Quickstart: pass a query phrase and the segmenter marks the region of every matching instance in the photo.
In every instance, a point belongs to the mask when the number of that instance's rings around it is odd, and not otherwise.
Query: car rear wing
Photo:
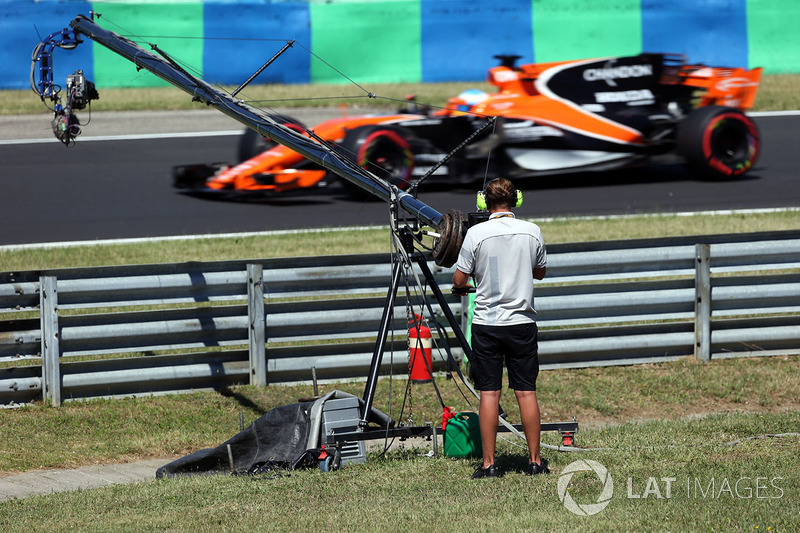
[[[686,86],[695,87],[704,91],[699,96],[697,107],[702,107],[712,105],[719,105],[746,110],[753,107],[762,74],[762,68],[757,68],[750,70],[742,68],[709,67],[702,65],[683,65],[673,73],[664,77],[662,83],[670,84],[675,83]]]

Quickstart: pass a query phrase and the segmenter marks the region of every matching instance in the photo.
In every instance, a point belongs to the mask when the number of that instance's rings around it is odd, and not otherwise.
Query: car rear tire
[[[243,133],[239,140],[237,152],[238,163],[246,161],[254,157],[275,146],[273,141],[263,136],[254,130],[247,128]],[[304,124],[290,117],[281,115],[272,115],[271,118],[281,124],[300,133],[304,133],[307,129]]]
[[[754,122],[738,109],[719,106],[709,106],[693,110],[685,120],[679,124],[676,138],[678,154],[685,158],[690,169],[701,178],[721,180],[740,177],[750,170],[756,162],[760,152],[760,138],[758,130]]]
[[[410,135],[401,128],[389,126],[369,126],[355,129],[347,133],[341,146],[346,154],[360,166],[402,190],[407,189],[411,183],[414,164],[414,159]],[[378,198],[350,181],[342,178],[342,184],[351,196],[360,200],[377,200]]]

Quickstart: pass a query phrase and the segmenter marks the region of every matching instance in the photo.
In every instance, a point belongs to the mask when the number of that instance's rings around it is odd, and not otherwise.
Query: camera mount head
[[[73,111],[85,109],[92,100],[98,99],[99,95],[94,84],[86,79],[82,70],[77,70],[66,77],[66,98],[61,97],[62,87],[53,82],[53,74],[52,53],[56,47],[69,50],[73,49],[82,42],[77,31],[70,29],[63,29],[48,36],[35,47],[32,56],[30,82],[32,90],[38,94],[43,103],[49,100],[53,102],[54,117],[52,122],[53,132],[57,139],[68,146],[74,141],[75,137],[81,133],[79,120]],[[38,82],[35,78],[38,65]]]

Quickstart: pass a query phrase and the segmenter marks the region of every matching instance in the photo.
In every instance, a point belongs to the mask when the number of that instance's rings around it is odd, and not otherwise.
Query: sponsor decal
[[[655,98],[652,92],[648,89],[643,89],[641,90],[635,90],[608,92],[600,92],[594,93],[596,102],[601,103],[622,103],[648,101],[652,102]]]
[[[716,86],[717,89],[724,92],[728,92],[734,89],[746,87],[757,86],[758,84],[746,78],[727,78],[717,83]]]
[[[514,104],[513,102],[507,102],[503,103],[497,103],[489,105],[490,109],[497,111],[500,111],[511,108]]]
[[[589,81],[605,81],[608,86],[614,87],[618,86],[615,80],[622,79],[637,78],[651,76],[653,75],[653,68],[651,64],[628,65],[615,66],[616,59],[606,62],[602,68],[586,69],[583,73],[584,80]]]
[[[706,77],[706,78],[710,77],[714,75],[714,69],[707,67],[696,70],[690,74],[695,77]]]
[[[405,122],[398,123],[396,124],[402,127],[427,126],[437,126],[443,123],[441,119],[420,119],[416,120]]]
[[[495,81],[499,83],[502,83],[514,81],[518,79],[518,75],[516,71],[501,69],[503,70],[497,70],[492,72],[492,75]]]
[[[522,121],[524,122],[514,123],[504,125],[503,134],[506,140],[520,141],[527,140],[536,140],[545,137],[559,137],[563,136],[563,132],[553,127],[545,125],[537,125],[532,121]]]

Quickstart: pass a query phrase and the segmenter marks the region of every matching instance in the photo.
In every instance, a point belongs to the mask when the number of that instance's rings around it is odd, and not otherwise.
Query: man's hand
[[[458,287],[454,285],[451,289],[451,293],[457,295],[466,295],[470,293],[475,292],[475,288],[471,286],[462,287]]]

